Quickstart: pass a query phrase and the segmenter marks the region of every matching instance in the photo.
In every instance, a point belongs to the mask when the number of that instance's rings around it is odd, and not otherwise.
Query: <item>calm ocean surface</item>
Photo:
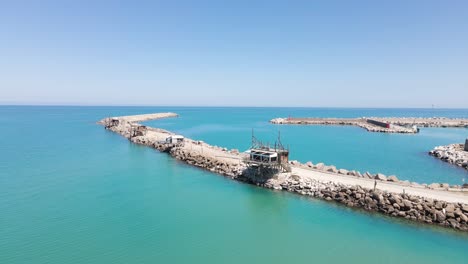
[[[194,263],[396,263],[468,263],[468,234],[460,234],[449,230],[397,220],[291,194],[267,190],[229,180],[217,175],[185,165],[153,149],[132,144],[125,139],[94,124],[102,117],[168,111],[179,113],[179,118],[147,122],[151,125],[164,128],[216,145],[245,150],[249,147],[252,128],[258,138],[273,141],[280,129],[283,143],[290,145],[292,159],[330,164],[342,168],[396,175],[400,178],[423,183],[438,182],[461,184],[468,181],[468,172],[428,156],[427,151],[438,145],[462,142],[468,135],[468,129],[423,128],[418,135],[404,135],[371,133],[356,127],[314,126],[277,126],[267,123],[270,118],[294,116],[341,117],[379,116],[427,116],[468,117],[468,110],[415,109],[224,108],[148,107],[52,107],[0,106],[0,264],[36,263]]]

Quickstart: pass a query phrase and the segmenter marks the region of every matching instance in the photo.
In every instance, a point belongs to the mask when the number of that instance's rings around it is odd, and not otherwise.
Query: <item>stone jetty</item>
[[[230,150],[216,146],[212,146],[202,141],[198,141],[187,138],[184,139],[184,144],[179,145],[167,144],[165,141],[167,137],[175,134],[169,131],[140,124],[139,122],[165,118],[178,117],[176,113],[160,113],[155,114],[115,117],[105,118],[97,123],[103,125],[107,129],[117,133],[125,137],[135,143],[148,146],[168,153],[175,158],[198,167],[202,167],[214,172],[233,178],[237,177],[246,169],[246,165],[242,161],[243,155],[236,149]]]
[[[468,170],[468,151],[465,150],[465,144],[452,144],[445,146],[440,146],[436,147],[428,153],[428,154],[437,158],[443,161],[450,163]]]
[[[429,198],[402,193],[402,194],[391,193],[377,189],[364,188],[359,185],[350,186],[332,182],[323,182],[312,179],[305,179],[297,175],[293,175],[279,184],[273,180],[266,182],[263,186],[279,190],[283,190],[339,203],[349,207],[355,207],[370,211],[376,211],[394,217],[398,217],[420,222],[454,228],[459,230],[468,231],[468,205],[457,203],[451,203]]]
[[[298,118],[291,117],[287,118],[273,118],[269,123],[278,124],[303,125],[346,125],[357,126],[365,129],[370,132],[393,133],[417,133],[419,130],[415,127],[468,127],[468,119],[436,117],[428,118],[394,117],[371,117],[349,118]],[[382,123],[382,125],[377,125],[378,123]],[[388,126],[384,126],[383,124],[388,124]]]
[[[98,122],[107,129],[123,136],[132,142],[148,146],[167,153],[180,161],[220,174],[233,179],[271,189],[291,192],[342,204],[346,206],[360,208],[410,220],[442,226],[464,231],[468,231],[468,186],[451,186],[447,184],[419,184],[400,180],[394,175],[387,176],[380,173],[373,174],[368,172],[363,173],[344,169],[339,169],[334,166],[321,163],[314,164],[310,162],[303,164],[296,161],[290,161],[292,172],[279,174],[269,178],[265,177],[253,176],[244,162],[246,155],[235,149],[229,150],[225,148],[210,145],[204,142],[185,138],[183,144],[168,144],[166,138],[175,134],[162,129],[149,127],[138,123],[145,121],[163,118],[178,117],[173,113],[162,113],[158,114],[106,118]]]

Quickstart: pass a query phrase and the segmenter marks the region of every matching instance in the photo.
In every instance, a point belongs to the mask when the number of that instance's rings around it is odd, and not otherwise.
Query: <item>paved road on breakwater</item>
[[[128,122],[137,122],[135,123],[147,121],[160,119],[167,118],[178,117],[178,114],[169,112],[167,113],[156,113],[150,114],[132,115],[128,116],[110,117],[113,119],[119,119],[124,120]]]
[[[390,182],[377,181],[377,189],[394,193],[405,193],[418,196],[450,202],[461,203],[468,204],[468,192],[456,191],[436,190],[428,189],[423,187],[409,186],[398,183]],[[373,179],[360,178],[346,175],[332,173],[328,173],[311,169],[304,168],[296,166],[293,166],[292,173],[302,177],[303,178],[313,179],[322,182],[330,182],[348,185],[358,185],[364,188],[373,189],[374,187],[375,180]]]

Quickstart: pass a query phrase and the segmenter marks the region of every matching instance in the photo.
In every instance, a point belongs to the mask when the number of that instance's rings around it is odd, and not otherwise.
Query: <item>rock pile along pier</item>
[[[443,161],[450,163],[468,170],[468,151],[464,150],[465,146],[464,144],[449,144],[451,145],[443,146],[439,146],[434,148],[433,150],[429,151],[429,155],[433,156]]]
[[[303,125],[347,125],[358,126],[363,128],[370,132],[397,133],[416,133],[419,131],[415,127],[468,127],[468,119],[436,117],[431,118],[389,117],[372,117],[350,118],[298,118],[291,117],[287,118],[273,118],[269,123],[278,124]],[[382,125],[376,125],[379,123],[388,124],[388,128]]]
[[[388,177],[379,173],[375,174],[339,169],[333,166],[327,166],[322,163],[314,164],[310,162],[303,164],[296,161],[291,161],[292,172],[280,174],[270,178],[252,177],[243,159],[247,156],[235,149],[229,150],[225,148],[210,145],[204,142],[185,138],[183,144],[172,144],[166,143],[166,138],[175,134],[165,130],[146,126],[139,123],[145,121],[164,118],[177,117],[175,113],[160,113],[154,114],[105,118],[97,123],[127,138],[132,142],[152,147],[161,151],[166,152],[175,158],[184,162],[228,177],[237,180],[276,190],[282,190],[335,202],[348,206],[377,212],[394,217],[399,217],[419,222],[438,225],[468,232],[468,190],[462,186],[451,186],[437,183],[422,185],[405,181],[401,181],[394,175]]]

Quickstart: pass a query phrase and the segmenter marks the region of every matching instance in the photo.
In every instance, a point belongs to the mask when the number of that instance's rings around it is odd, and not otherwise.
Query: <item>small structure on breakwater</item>
[[[172,144],[178,144],[183,143],[184,139],[184,137],[180,135],[172,135],[168,137],[167,137],[165,141],[165,143]]]
[[[185,140],[184,136],[173,134],[175,135],[170,135],[163,140],[158,141],[157,143],[160,149],[166,151],[170,151],[172,148],[177,147],[183,147],[184,145]]]
[[[404,125],[406,126],[396,125],[391,123],[387,121],[382,121],[371,119],[366,119],[367,123],[375,126],[387,129],[394,132],[401,133],[418,133],[419,131],[419,127],[418,129],[416,125]],[[368,131],[372,131],[379,132],[368,128],[367,127]]]
[[[134,123],[130,124],[130,130],[129,128],[131,138],[139,136],[144,136],[146,133],[147,127],[144,125],[142,125],[137,123]]]
[[[280,172],[290,172],[291,170],[289,163],[289,148],[284,147],[281,142],[280,135],[278,135],[278,140],[271,147],[269,143],[264,143],[258,140],[252,132],[252,143],[250,149],[246,151],[248,155],[244,160],[250,170],[254,172],[254,176],[268,177],[276,174]]]
[[[468,151],[468,138],[465,140],[464,151]]]

